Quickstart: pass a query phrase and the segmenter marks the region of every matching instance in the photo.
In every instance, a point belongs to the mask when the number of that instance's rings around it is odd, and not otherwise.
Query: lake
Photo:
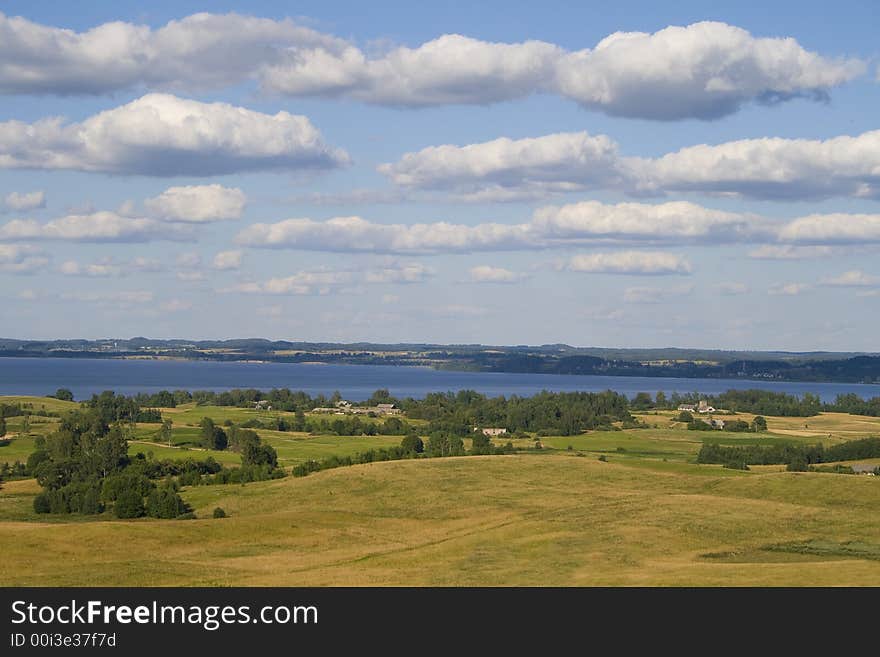
[[[736,379],[707,379],[467,372],[445,371],[420,367],[319,364],[46,358],[0,358],[0,395],[47,395],[62,387],[70,389],[78,401],[106,389],[128,395],[178,389],[220,391],[235,388],[254,388],[264,390],[284,387],[309,393],[330,395],[337,390],[346,398],[355,401],[367,399],[377,388],[387,388],[395,397],[424,397],[427,393],[472,389],[489,396],[510,395],[528,396],[543,390],[562,392],[613,390],[631,397],[639,392],[690,393],[716,394],[731,389],[757,388],[799,395],[814,393],[824,401],[833,401],[838,394],[853,392],[864,398],[880,396],[880,385],[862,384],[762,381]]]

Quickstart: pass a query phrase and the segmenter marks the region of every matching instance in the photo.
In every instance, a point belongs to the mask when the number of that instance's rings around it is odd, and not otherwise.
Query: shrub
[[[41,492],[34,497],[33,504],[34,512],[41,514],[45,514],[50,513],[51,509],[47,492]]]
[[[212,515],[212,517],[216,519],[221,518],[225,518],[228,516],[227,515],[223,508],[219,507],[217,507],[213,510]]]
[[[165,519],[171,519],[176,518],[188,510],[186,505],[177,493],[171,487],[163,487],[163,488],[152,491],[147,499],[146,512],[150,517]]]
[[[417,453],[424,453],[424,444],[422,440],[418,435],[411,434],[406,436],[402,439],[400,447],[406,452]]]
[[[100,514],[103,510],[103,506],[100,501],[99,489],[96,485],[94,486],[90,486],[85,492],[82,497],[80,512],[89,515]]]
[[[127,489],[120,492],[116,499],[114,507],[114,512],[117,518],[124,519],[137,518],[144,515],[144,510],[143,499],[137,490]]]
[[[797,454],[787,465],[786,470],[794,472],[804,472],[808,470],[808,465],[807,460],[803,457]]]
[[[122,471],[104,478],[101,493],[101,498],[105,501],[114,501],[119,499],[122,494],[128,491],[135,493],[141,499],[149,494],[155,485],[144,475],[138,472],[126,471]]]

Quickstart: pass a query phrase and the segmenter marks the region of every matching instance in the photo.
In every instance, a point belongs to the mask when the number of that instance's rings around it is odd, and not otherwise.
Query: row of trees
[[[655,399],[647,392],[639,392],[630,402],[630,409],[638,411],[643,411],[655,409],[676,409],[682,404],[696,404],[701,400],[705,400],[714,407],[735,412],[745,412],[776,416],[810,417],[822,412],[836,412],[875,417],[880,416],[880,397],[864,399],[853,393],[837,395],[834,402],[822,402],[817,395],[807,393],[800,397],[784,393],[755,389],[747,390],[732,390],[716,395],[704,395],[696,392],[685,394],[675,393],[668,397],[662,391],[657,393]]]
[[[399,446],[369,450],[352,456],[331,456],[321,461],[311,460],[293,467],[292,475],[298,477],[306,476],[313,472],[340,467],[376,462],[420,458],[439,458],[453,456],[511,454],[516,451],[511,441],[502,446],[495,446],[487,435],[480,433],[473,434],[471,450],[467,451],[461,437],[438,432],[430,435],[426,444],[417,434],[411,434],[404,437]]]
[[[293,418],[279,416],[265,419],[252,418],[242,423],[241,427],[256,429],[265,429],[285,432],[289,431],[328,434],[357,436],[364,435],[404,435],[410,432],[412,428],[404,419],[395,416],[389,417],[382,421],[375,421],[355,415],[349,415],[331,418],[317,417],[307,418],[302,411],[296,411]]]
[[[596,393],[581,392],[555,393],[545,391],[529,397],[512,396],[491,398],[471,390],[464,390],[457,393],[431,393],[422,400],[407,399],[400,403],[409,417],[428,420],[428,433],[440,431],[460,436],[468,436],[475,426],[503,427],[511,433],[524,431],[533,432],[551,432],[558,435],[575,435],[586,430],[609,425],[613,422],[631,420],[627,397],[611,391]]]
[[[820,444],[814,445],[801,445],[792,443],[773,445],[726,446],[715,443],[704,443],[697,456],[697,463],[707,463],[722,464],[728,467],[740,467],[746,465],[786,464],[791,470],[805,470],[809,466],[822,463],[880,457],[880,438],[872,437],[859,440],[855,440],[827,447]]]

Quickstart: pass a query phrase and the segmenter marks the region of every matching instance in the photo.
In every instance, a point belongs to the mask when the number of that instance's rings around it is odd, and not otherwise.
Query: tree
[[[493,448],[490,438],[481,432],[475,433],[472,439],[472,445],[471,454],[476,455],[483,455],[492,454]]]
[[[368,401],[368,406],[375,406],[384,403],[395,403],[398,401],[391,396],[388,389],[376,389]]]
[[[214,427],[213,438],[211,449],[222,451],[226,449],[228,445],[228,439],[227,435],[223,429],[219,427]]]
[[[1,437],[5,436],[7,431],[7,427],[5,418],[1,417],[0,418],[0,437]]]
[[[654,403],[649,393],[644,392],[640,392],[633,398],[631,406],[635,410],[646,410],[652,407]]]
[[[171,419],[164,419],[161,426],[159,433],[161,440],[166,443],[170,447],[172,444],[172,426],[173,424]]]
[[[114,506],[114,512],[117,518],[124,519],[137,518],[144,515],[144,510],[143,499],[139,491],[129,489],[125,489],[119,493]]]
[[[659,391],[656,395],[656,400],[655,404],[657,408],[665,408],[667,404],[667,397],[663,391]]]
[[[21,427],[19,434],[22,437],[28,437],[30,434],[30,416],[26,414],[23,417]]]
[[[421,438],[415,434],[409,434],[402,439],[401,444],[401,449],[410,453],[424,453],[424,444]]]
[[[182,499],[172,487],[167,485],[152,491],[147,499],[146,512],[150,517],[165,519],[171,519],[176,518],[184,513],[188,510],[187,506]]]
[[[128,443],[120,427],[116,424],[105,436],[94,436],[87,434],[83,436],[81,448],[84,459],[91,462],[92,469],[102,477],[106,477],[111,472],[124,466],[127,461]]]
[[[756,432],[762,432],[767,431],[767,422],[765,418],[759,415],[754,418],[752,422],[752,430]]]
[[[295,412],[295,416],[293,426],[293,431],[301,432],[306,430],[306,418],[304,412],[299,409]]]
[[[54,397],[59,400],[66,401],[74,401],[74,397],[73,393],[69,389],[63,388],[59,388],[55,393]]]
[[[677,417],[676,416],[676,421],[686,423],[690,423],[694,421],[694,416],[688,411],[681,411]]]
[[[222,518],[226,518],[228,516],[227,515],[224,509],[220,507],[217,507],[213,510],[212,517],[216,519]]]
[[[242,453],[242,466],[256,466],[265,465],[275,468],[277,465],[277,451],[269,445],[257,443],[249,442],[244,446]]]
[[[200,424],[200,433],[202,445],[207,448],[211,448],[214,438],[214,430],[215,426],[213,420],[209,417],[206,416],[201,419]]]
[[[84,514],[92,515],[101,513],[103,510],[103,506],[100,501],[98,486],[90,486],[83,495],[80,508],[80,512]]]
[[[200,425],[201,431],[201,443],[204,448],[214,450],[225,450],[228,445],[228,436],[222,428],[215,425],[212,419],[208,417],[204,417],[201,421]]]

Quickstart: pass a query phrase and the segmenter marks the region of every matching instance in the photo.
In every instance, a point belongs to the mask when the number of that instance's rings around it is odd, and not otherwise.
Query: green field
[[[40,490],[32,480],[6,482],[0,492],[0,580],[11,585],[577,585],[880,585],[880,477],[783,472],[781,466],[754,466],[747,472],[693,463],[704,439],[733,445],[787,441],[831,443],[880,433],[880,419],[826,413],[814,418],[768,418],[770,431],[761,435],[688,431],[668,413],[640,415],[650,428],[591,432],[573,437],[540,437],[542,449],[534,448],[534,439],[513,440],[523,451],[516,455],[396,461],[325,470],[309,476],[237,485],[184,488],[183,496],[194,508],[199,520],[114,520],[109,517],[39,516],[32,511],[33,496]],[[259,430],[262,439],[276,447],[282,466],[398,444],[400,436],[320,436]],[[129,451],[153,451],[155,458],[201,457],[208,452],[184,448],[204,413],[222,422],[216,407],[198,407],[169,412],[175,423],[174,448],[148,444],[157,425],[139,425]],[[14,439],[0,450],[0,461],[27,457],[34,439]],[[230,452],[209,452],[227,465],[236,463],[239,456]],[[255,410],[223,409],[234,422]],[[214,506],[224,507],[230,518],[209,519]]]

